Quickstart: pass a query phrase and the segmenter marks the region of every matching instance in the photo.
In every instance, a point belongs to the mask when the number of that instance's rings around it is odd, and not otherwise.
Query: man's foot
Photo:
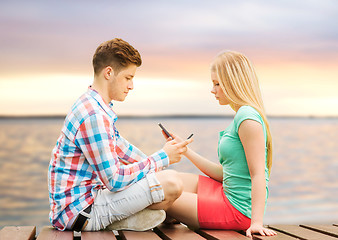
[[[107,226],[106,230],[126,230],[141,231],[145,231],[153,228],[157,226],[162,223],[165,219],[166,218],[166,214],[164,210],[157,210],[143,209],[142,211],[138,212],[131,216],[127,218],[120,221],[117,221]]]

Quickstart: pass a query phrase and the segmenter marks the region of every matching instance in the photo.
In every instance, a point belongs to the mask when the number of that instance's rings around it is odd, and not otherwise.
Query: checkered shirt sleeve
[[[114,134],[115,132],[107,116],[95,114],[97,115],[92,115],[83,121],[75,137],[75,143],[81,150],[87,160],[103,184],[111,191],[116,191],[121,190],[131,184],[140,180],[150,171],[158,171],[170,164],[166,153],[162,150],[159,151],[148,157],[135,147],[129,143],[119,135]],[[132,163],[126,165],[121,163],[119,159]]]

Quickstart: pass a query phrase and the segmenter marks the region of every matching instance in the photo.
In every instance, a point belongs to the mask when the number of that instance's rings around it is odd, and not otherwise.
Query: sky
[[[261,0],[243,1],[210,0],[183,0],[101,1],[8,1],[0,0],[0,115],[24,116],[29,115],[66,115],[72,105],[81,94],[85,92],[93,80],[92,57],[97,46],[104,41],[117,37],[122,38],[138,49],[142,57],[143,63],[136,73],[134,80],[134,88],[123,103],[114,102],[114,109],[118,115],[182,115],[191,114],[206,115],[210,114],[221,115],[234,114],[229,107],[219,106],[210,91],[212,86],[210,78],[209,65],[215,55],[224,50],[233,50],[245,54],[255,65],[267,114],[271,116],[338,116],[338,3],[334,0],[297,0],[265,1]]]

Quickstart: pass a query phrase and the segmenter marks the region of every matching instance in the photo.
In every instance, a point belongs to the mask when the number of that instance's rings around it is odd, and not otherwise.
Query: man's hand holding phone
[[[180,161],[183,153],[184,154],[187,150],[187,147],[185,147],[193,141],[193,139],[189,139],[178,143],[174,140],[171,140],[167,142],[166,143],[163,148],[163,149],[167,154],[169,158],[170,164],[176,163]]]
[[[187,145],[191,143],[193,141],[191,134],[187,140],[183,140],[179,137],[173,134],[168,132],[163,126],[162,124],[159,124],[162,130],[163,136],[167,139],[167,143],[164,145],[163,149],[167,154],[169,158],[170,164],[176,163],[180,161],[182,156],[187,150]]]

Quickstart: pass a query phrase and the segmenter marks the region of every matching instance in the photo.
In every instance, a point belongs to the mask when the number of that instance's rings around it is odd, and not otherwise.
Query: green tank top
[[[262,124],[264,133],[265,142],[265,146],[267,146],[267,138],[266,128],[263,120],[259,113],[252,106],[242,106],[237,112],[231,124],[224,131],[220,132],[218,147],[218,152],[219,160],[223,167],[223,190],[230,203],[243,214],[251,219],[251,179],[244,150],[238,134],[238,130],[240,125],[243,121],[248,119],[256,121]],[[267,147],[265,149],[265,159],[266,163],[265,166],[266,190],[267,190],[266,201],[268,196],[268,188],[269,176],[267,164]]]

